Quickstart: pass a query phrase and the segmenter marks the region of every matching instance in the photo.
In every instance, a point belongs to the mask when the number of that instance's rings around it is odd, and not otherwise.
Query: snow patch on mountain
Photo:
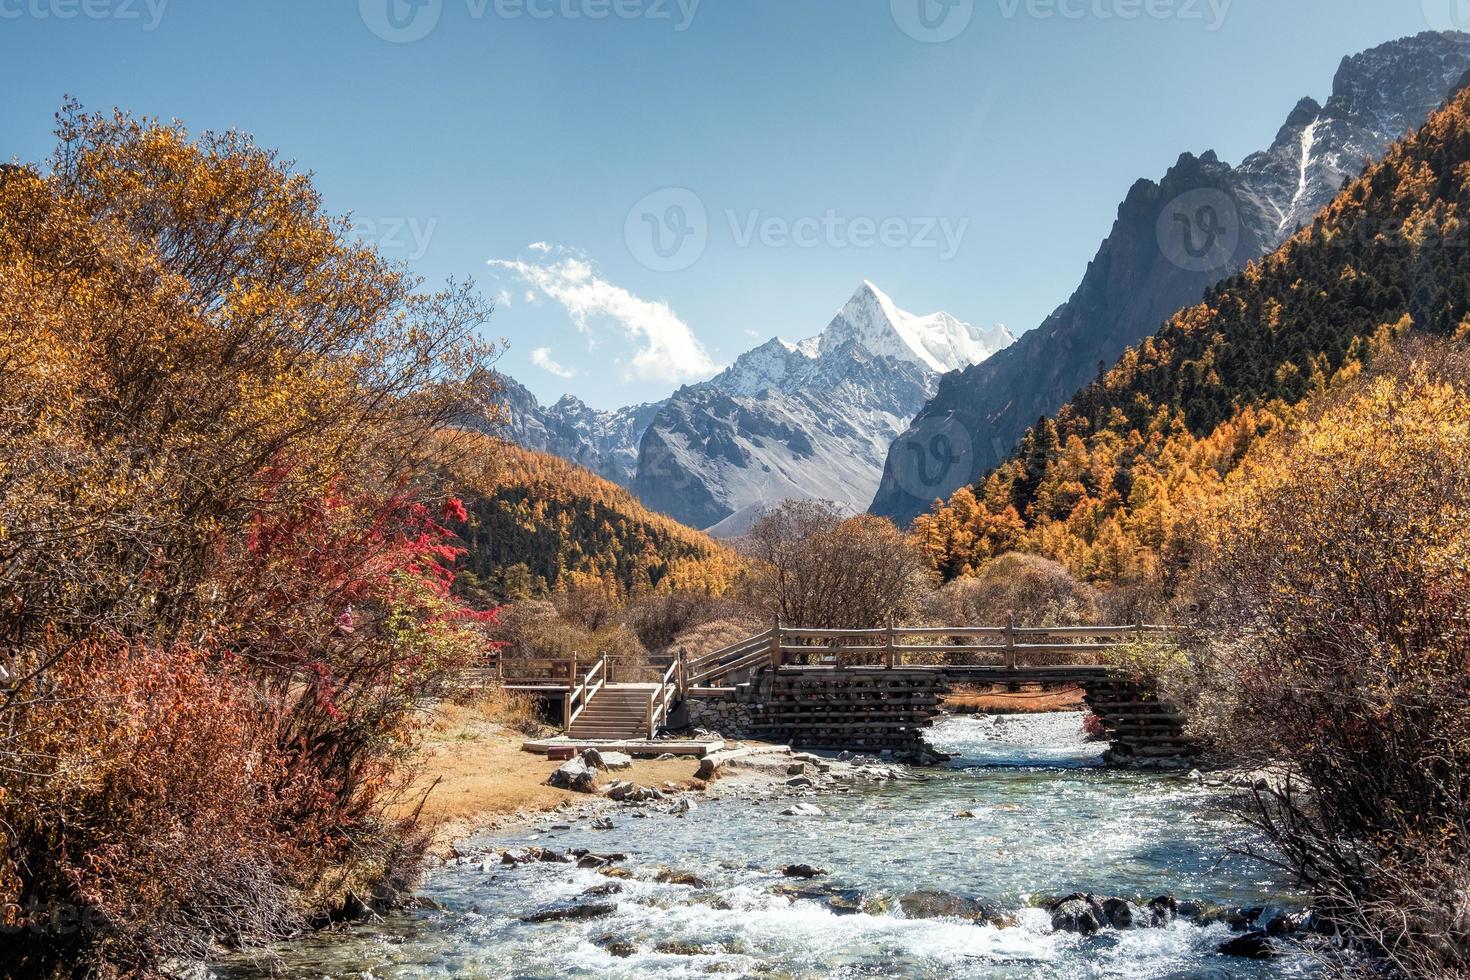
[[[870,281],[865,281],[816,340],[819,349],[837,347],[849,340],[856,341],[872,353],[917,363],[936,373],[945,373],[979,363],[1016,340],[1003,324],[985,330],[960,321],[944,311],[921,317],[899,309],[891,298]]]

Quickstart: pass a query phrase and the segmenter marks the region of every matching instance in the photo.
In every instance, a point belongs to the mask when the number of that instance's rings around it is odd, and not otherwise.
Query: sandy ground
[[[425,743],[421,771],[414,784],[415,791],[433,786],[421,812],[425,824],[434,829],[436,850],[444,850],[459,840],[495,826],[568,807],[586,805],[588,796],[546,786],[546,779],[561,763],[521,750],[521,745],[532,737],[506,728],[490,720],[475,706],[443,705]],[[700,761],[692,756],[666,761],[636,760],[632,769],[617,773],[617,778],[663,789],[667,782],[682,790],[700,787],[692,778]]]
[[[986,688],[957,688],[944,699],[945,708],[960,714],[1026,714],[1058,711],[1081,710],[1085,708],[1084,695],[1081,688],[1062,690],[1046,690],[1040,685],[1023,685],[1019,692],[1007,692],[998,687]]]
[[[500,725],[481,705],[442,705],[424,744],[419,770],[404,807],[410,807],[428,790],[420,816],[434,834],[433,852],[442,856],[452,853],[454,843],[510,824],[527,823],[544,814],[602,803],[602,798],[547,786],[548,777],[562,763],[522,750],[522,744],[534,737],[555,734],[550,729],[531,735]],[[1030,713],[1084,708],[1081,690],[1048,691],[1032,685],[1016,693],[991,688],[959,689],[945,699],[947,709],[959,713]],[[706,791],[706,784],[694,778],[700,761],[692,756],[669,760],[637,759],[632,768],[606,777],[653,787],[665,792]],[[766,757],[743,762],[715,782],[717,796],[767,792],[786,777],[789,758]],[[837,772],[838,779],[864,775]]]

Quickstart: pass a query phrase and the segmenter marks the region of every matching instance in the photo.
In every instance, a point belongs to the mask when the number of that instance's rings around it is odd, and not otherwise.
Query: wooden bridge
[[[507,659],[494,664],[495,679],[505,687],[561,701],[564,732],[580,741],[650,738],[678,712],[686,720],[716,716],[725,735],[761,734],[807,747],[909,752],[922,743],[921,736],[953,683],[1016,686],[1081,687],[1092,710],[1102,721],[1116,756],[1171,758],[1191,753],[1179,715],[1117,666],[1118,652],[1137,645],[1171,641],[1171,629],[1155,625],[1042,627],[889,627],[873,629],[788,628],[777,621],[768,630],[695,658],[681,650],[651,681],[615,682],[608,658],[523,661]],[[754,732],[728,731],[731,716],[750,719]]]

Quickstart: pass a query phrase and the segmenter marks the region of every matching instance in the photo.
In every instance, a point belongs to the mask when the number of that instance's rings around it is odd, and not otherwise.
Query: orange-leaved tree
[[[447,424],[489,410],[491,349],[477,338],[489,308],[465,285],[425,296],[415,280],[351,238],[347,221],[325,215],[310,180],[240,133],[202,134],[121,114],[90,115],[69,104],[59,116],[57,153],[46,165],[0,169],[0,684],[0,927],[19,931],[0,945],[0,973],[65,961],[142,970],[220,939],[263,938],[327,909],[346,891],[395,883],[412,858],[409,828],[384,817],[383,806],[412,738],[416,708],[484,644],[480,621],[448,588],[457,545],[446,525],[464,514],[437,489],[431,464],[456,452]],[[156,697],[145,693],[147,673],[164,679]],[[151,746],[168,744],[176,753],[164,764]],[[159,870],[163,841],[177,868]],[[199,791],[175,783],[194,771]],[[105,860],[86,842],[106,840]],[[101,737],[122,718],[127,730]]]

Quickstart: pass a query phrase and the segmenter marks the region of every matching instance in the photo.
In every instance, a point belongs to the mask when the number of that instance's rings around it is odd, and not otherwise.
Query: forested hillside
[[[674,590],[723,594],[731,585],[739,562],[735,555],[712,539],[642,506],[627,490],[563,460],[486,437],[478,437],[480,445],[467,462],[455,467],[454,480],[468,512],[460,532],[468,550],[462,584],[487,590],[502,600],[544,595],[562,586],[598,581],[615,597]]]
[[[935,569],[949,578],[966,574],[1000,553],[1018,548],[1053,556],[1092,580],[1115,581],[1149,574],[1170,558],[1188,502],[1213,492],[1259,436],[1280,426],[1338,378],[1355,374],[1374,352],[1408,330],[1459,337],[1470,325],[1470,230],[1464,221],[1470,201],[1470,92],[1461,91],[1421,129],[1349,185],[1317,219],[1274,253],[1209,292],[1202,303],[1180,313],[1064,408],[1054,420],[1042,420],[1028,432],[1017,452],[977,486],[963,488],[914,525]]]

